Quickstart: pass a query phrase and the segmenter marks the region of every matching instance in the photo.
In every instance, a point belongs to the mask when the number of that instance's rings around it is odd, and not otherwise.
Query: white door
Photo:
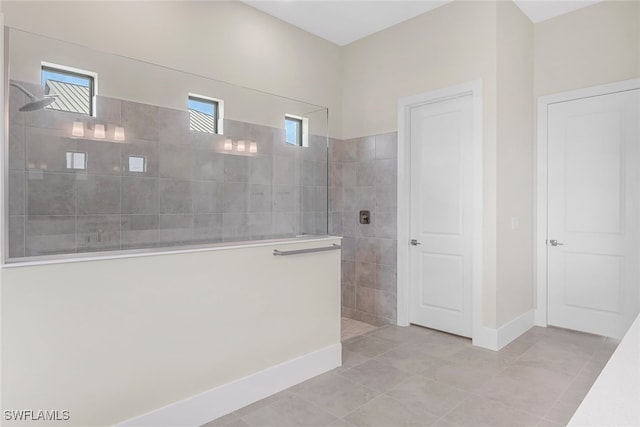
[[[548,228],[547,232],[548,282],[548,324],[606,336],[621,338],[637,314],[640,304],[640,277],[638,273],[640,237],[639,231],[640,167],[640,89],[551,104],[548,108]]]
[[[410,112],[411,188],[410,237],[416,240],[411,247],[410,288],[410,322],[416,324],[471,338],[472,328],[471,318],[472,242],[472,201],[473,139],[472,135],[473,111],[472,96],[469,95],[413,107]]]

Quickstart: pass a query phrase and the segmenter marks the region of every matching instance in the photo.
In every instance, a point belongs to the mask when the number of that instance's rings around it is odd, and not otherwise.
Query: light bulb
[[[83,137],[84,135],[84,129],[83,122],[79,120],[75,120],[73,123],[72,132],[72,136],[75,137]]]
[[[252,153],[257,153],[257,143],[255,142],[251,142],[249,146],[249,152]]]
[[[229,151],[230,149],[231,151],[233,147],[232,144],[232,140],[227,138],[224,143],[224,150]]]
[[[125,139],[125,137],[124,128],[120,126],[116,126],[114,132],[114,140],[119,141],[124,141]]]
[[[240,139],[237,143],[237,151],[240,152],[245,152],[245,141],[241,140]]]
[[[105,137],[105,128],[104,124],[96,124],[94,130],[94,137],[97,139],[104,139]]]

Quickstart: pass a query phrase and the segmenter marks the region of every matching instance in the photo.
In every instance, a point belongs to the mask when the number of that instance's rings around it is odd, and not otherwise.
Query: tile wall
[[[396,323],[396,257],[397,221],[396,217],[397,169],[397,132],[347,140],[330,139],[329,170],[329,234],[344,235],[342,257],[342,310],[343,316],[376,325]],[[371,224],[365,225],[359,223],[359,210],[369,210],[371,214]]]
[[[308,149],[284,143],[284,130],[237,121],[224,120],[225,136],[189,131],[188,112],[97,96],[97,118],[49,110],[21,113],[16,109],[26,102],[26,96],[11,86],[10,98],[8,210],[9,214],[9,257],[16,257],[258,239],[305,234],[327,234],[327,157],[326,138],[311,136]],[[107,124],[107,140],[100,140],[69,137],[74,119],[84,120],[86,136],[95,122]],[[257,142],[258,153],[230,154],[223,149],[225,137]],[[87,157],[87,170],[67,169],[66,152],[84,152]],[[148,165],[145,172],[130,172],[128,165],[129,156],[144,156]],[[108,140],[116,125],[125,127],[125,143]],[[29,90],[42,92],[42,87],[28,84]]]

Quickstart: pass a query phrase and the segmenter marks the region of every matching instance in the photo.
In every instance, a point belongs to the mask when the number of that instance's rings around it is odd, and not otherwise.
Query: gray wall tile
[[[248,214],[244,213],[223,213],[223,222],[224,226],[222,232],[224,242],[225,241],[243,240],[249,237],[248,230]]]
[[[17,113],[20,114],[24,114],[24,122],[27,126],[60,131],[67,132],[71,124],[74,120],[90,121],[92,118],[87,115],[43,109],[44,110],[38,110],[27,113]],[[42,92],[42,86],[40,86],[40,92]]]
[[[76,199],[75,195],[76,183],[76,174],[52,173],[45,172],[38,174],[29,174],[27,182],[27,211],[29,215],[72,215],[76,213]]]
[[[8,178],[8,211],[9,215],[25,215],[25,202],[26,180],[26,173],[23,171],[10,171]]]
[[[9,113],[9,118],[10,124],[21,125],[25,125],[25,116],[29,114],[17,110],[27,102],[26,98],[23,92],[17,88],[9,85],[9,101],[8,105]]]
[[[372,136],[368,137],[364,137],[360,138],[355,141],[356,147],[356,157],[358,162],[375,160],[376,156],[376,137]]]
[[[8,231],[8,249],[10,258],[25,256],[25,216],[9,216],[8,223],[9,230]]]
[[[296,160],[293,158],[281,156],[273,156],[273,183],[276,185],[286,185],[299,181],[295,178],[300,175],[296,167]]]
[[[273,185],[273,212],[293,212],[299,210],[299,203],[296,201],[299,195],[298,188],[291,185]]]
[[[343,285],[349,285],[354,286],[356,283],[356,266],[355,262],[351,261],[347,261],[343,260],[341,264],[342,268],[342,281]],[[351,307],[354,308],[356,307]]]
[[[355,259],[359,262],[370,263],[376,263],[377,255],[378,248],[376,239],[372,238],[356,238],[356,255]]]
[[[120,248],[120,215],[92,215],[84,216],[77,216],[76,229],[76,234],[77,248],[78,252],[90,251],[111,250]]]
[[[216,152],[210,149],[200,149],[196,150],[193,150],[193,163],[193,179],[200,180],[207,180],[221,182],[224,180],[224,160],[227,156]]]
[[[271,157],[262,156],[250,158],[250,183],[255,184],[272,184],[272,161]]]
[[[121,149],[123,144],[109,141],[100,141],[77,139],[75,150],[86,153],[87,157],[87,172],[91,174],[110,175],[121,175]]]
[[[342,291],[342,307],[355,308],[356,306],[356,287],[347,285],[348,286],[343,286]]]
[[[357,158],[357,150],[356,145],[357,139],[352,139],[350,140],[343,141],[340,143],[336,144],[337,153],[338,153],[337,157],[339,158],[341,162],[346,163],[355,162]]]
[[[381,134],[375,136],[375,159],[397,159],[397,132],[393,132],[391,133]]]
[[[356,252],[357,246],[357,240],[352,237],[344,237],[342,240],[342,256],[343,260],[348,260],[355,261]]]
[[[226,182],[223,185],[223,213],[246,213],[248,209],[249,197],[249,190],[250,186],[248,183]]]
[[[48,255],[58,253],[67,253],[76,251],[76,216],[71,216],[29,215],[26,221],[26,256]]]
[[[358,286],[360,287],[356,287],[356,309],[363,312],[371,314],[375,313],[376,309],[375,295],[375,291],[374,289]]]
[[[397,189],[395,186],[391,187],[385,187],[375,187],[375,210],[378,212],[396,212],[397,206]]]
[[[158,214],[159,210],[159,184],[158,179],[152,178],[134,177],[122,176],[122,191],[121,195],[122,199],[122,214]]]
[[[249,158],[241,155],[224,155],[224,182],[249,182]]]
[[[272,206],[272,185],[267,185],[253,184],[250,186],[249,207],[249,212],[271,212]]]
[[[331,139],[329,145],[329,204],[331,232],[340,231],[343,238],[343,304],[342,309],[343,315],[376,325],[395,322],[396,318],[397,258],[396,224],[397,198],[397,132],[342,141]],[[368,225],[359,224],[359,210],[370,210],[372,223]],[[352,307],[345,296],[346,287],[353,287],[356,295],[356,306]],[[353,265],[353,276],[346,269]]]
[[[296,233],[297,221],[295,215],[291,213],[273,212],[273,219],[274,235],[279,236],[292,236],[298,234]]]
[[[185,145],[159,144],[159,177],[164,178],[180,179],[184,180],[191,179],[193,175],[192,157],[192,152],[191,147]]]
[[[127,133],[133,138],[140,139],[158,141],[159,137],[159,122],[158,118],[159,112],[159,108],[155,106],[133,102],[126,101],[122,101],[121,106],[122,123],[125,128]]]
[[[192,242],[194,235],[194,216],[190,214],[161,214],[159,217],[159,232],[158,236],[159,244],[162,245],[179,243],[186,244]]]
[[[328,225],[327,206],[327,138],[313,135],[309,147],[298,147],[284,143],[284,130],[225,120],[225,136],[188,131],[188,112],[102,97],[97,97],[97,118],[43,110],[31,116],[11,114],[9,150],[10,161],[9,208],[14,226],[10,243],[12,257],[25,254],[26,221],[18,219],[25,213],[47,224],[77,225],[77,230],[55,235],[31,219],[29,253],[46,253],[137,248],[182,243],[187,235],[199,242],[296,235],[301,233],[326,234]],[[96,123],[106,123],[108,135],[115,125],[125,126],[126,143],[69,138],[68,134],[72,121],[77,118],[84,122],[87,130]],[[229,154],[223,151],[224,137],[257,142],[258,154]],[[87,170],[78,171],[66,169],[66,151],[87,152]],[[128,171],[129,156],[141,156],[146,158],[146,172]],[[354,141],[340,148],[346,158],[355,161],[358,154]],[[337,211],[330,219],[342,233],[343,211]],[[12,91],[10,102],[15,105],[25,100],[21,93]],[[356,171],[354,162],[348,179],[356,187]],[[303,180],[307,183],[305,203],[307,211],[303,217]],[[344,174],[340,165],[337,183],[341,183]],[[27,159],[33,166],[28,172],[19,172],[27,169]],[[68,222],[50,219],[64,217]]]
[[[161,145],[179,145],[188,146],[189,141],[188,137],[189,127],[189,115],[188,111],[165,108],[158,108],[158,123],[159,127],[158,132],[158,138]]]
[[[376,267],[376,288],[381,290],[387,292],[395,294],[397,287],[397,277],[396,272],[394,267],[385,265],[377,264]]]
[[[396,238],[397,234],[397,227],[396,214],[393,212],[389,213],[377,213],[377,220],[375,225],[376,229],[376,236],[381,238],[392,239]]]
[[[66,152],[71,151],[77,151],[77,141],[75,140],[57,135],[48,130],[26,126],[26,148],[27,164],[29,169],[36,169],[45,170],[49,172],[75,172],[67,168],[66,159]]]
[[[221,214],[198,214],[194,215],[194,239],[208,242],[218,242],[222,241],[223,231],[223,215]]]
[[[376,312],[379,316],[384,318],[389,319],[395,320],[397,316],[397,300],[395,290],[393,293],[376,290],[375,293],[375,300]]]
[[[376,263],[386,265],[395,269],[397,261],[397,241],[394,239],[376,239],[378,247],[377,258]]]
[[[396,160],[376,160],[374,164],[373,168],[375,172],[375,185],[379,187],[397,187],[397,165]]]
[[[25,126],[11,122],[9,124],[9,147],[8,151],[9,155],[9,170],[26,170],[26,140],[25,136],[26,130]]]
[[[376,288],[376,264],[372,263],[356,262],[356,285],[359,287]]]
[[[96,114],[98,119],[109,124],[117,125],[121,124],[122,111],[121,106],[121,101],[118,99],[101,96],[97,94],[96,99]]]
[[[192,181],[193,191],[194,213],[200,214],[209,213],[222,213],[223,197],[223,184],[211,181]]]
[[[359,161],[356,165],[356,185],[360,187],[365,187],[374,186],[376,183],[375,177],[376,177],[376,161],[369,161],[361,162]]]
[[[260,213],[250,213],[248,216],[248,229],[249,235],[253,239],[264,238],[269,237],[273,235],[273,227],[272,212],[262,212]]]
[[[193,204],[191,187],[192,181],[186,180],[160,179],[159,186],[159,192],[160,214],[193,214]]]
[[[121,246],[123,249],[134,248],[155,247],[158,242],[159,215],[155,214],[149,215],[121,215]]]
[[[343,163],[341,168],[342,172],[342,187],[355,187],[357,184],[357,163]]]
[[[118,176],[98,176],[90,175],[84,180],[80,180],[76,182],[77,192],[77,211],[78,215],[98,214],[121,214],[121,178]]]
[[[336,236],[342,236],[342,213],[329,213],[328,230],[328,234]]]

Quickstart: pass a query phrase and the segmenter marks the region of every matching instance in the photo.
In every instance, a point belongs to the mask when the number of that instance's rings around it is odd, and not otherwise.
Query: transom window
[[[285,141],[290,144],[299,146],[303,146],[303,122],[302,118],[286,115],[285,118]]]
[[[188,100],[188,106],[190,118],[190,130],[195,131],[209,133],[221,133],[218,124],[220,117],[220,101],[218,100],[197,95],[189,95]]]
[[[45,95],[55,95],[56,99],[53,103],[46,107],[48,109],[75,113],[94,117],[95,74],[88,72],[85,73],[80,70],[72,70],[66,67],[47,64],[43,64],[41,70],[41,83],[44,88]]]

